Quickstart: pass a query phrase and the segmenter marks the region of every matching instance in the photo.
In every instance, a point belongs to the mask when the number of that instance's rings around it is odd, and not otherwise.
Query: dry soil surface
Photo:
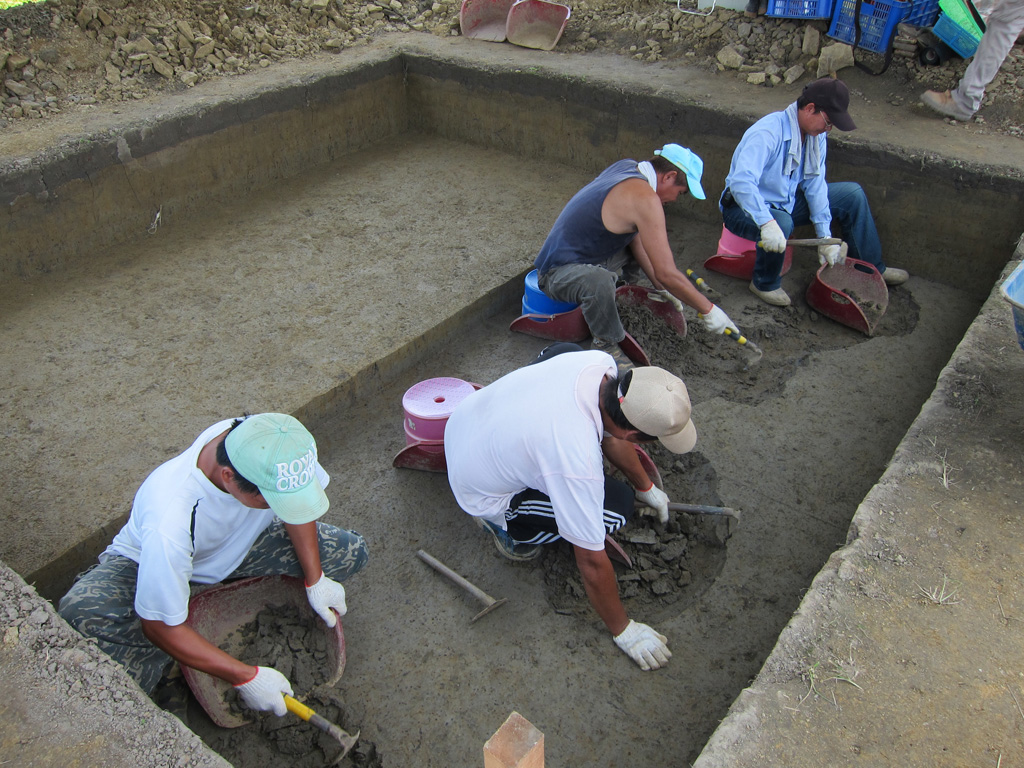
[[[367,426],[333,454],[335,478],[349,471],[366,493],[389,498],[389,515],[331,507],[341,524],[362,513],[364,534],[374,543],[374,574],[355,585],[347,637],[354,648],[369,649],[346,673],[345,690],[353,724],[401,766],[429,752],[431,765],[468,765],[510,704],[509,690],[521,691],[526,714],[545,725],[555,764],[622,762],[683,765],[695,757],[734,697],[757,673],[814,574],[846,537],[851,514],[886,464],[942,366],[923,346],[955,344],[965,325],[946,310],[966,300],[956,290],[917,279],[896,291],[876,337],[870,340],[822,319],[800,302],[789,311],[767,310],[729,280],[718,278],[737,321],[771,356],[743,371],[743,356],[727,354],[694,323],[683,351],[635,327],[657,363],[677,367],[691,384],[700,425],[715,438],[679,465],[656,455],[674,499],[741,506],[745,520],[736,530],[704,529],[681,519],[664,536],[645,521],[635,529],[632,555],[648,559],[629,606],[672,636],[676,658],[664,673],[642,677],[613,647],[568,578],[544,581],[566,553],[549,552],[543,568],[516,568],[500,560],[446,498],[443,477],[396,471],[378,461],[401,447],[399,421],[381,413],[354,414]],[[835,764],[854,764],[862,752],[875,764],[936,765],[991,764],[1022,751],[1018,662],[1022,652],[1019,512],[1012,497],[978,494],[975,486],[1020,482],[1020,415],[1006,417],[999,398],[1021,394],[992,373],[1024,379],[1004,320],[985,322],[981,353],[948,374],[939,414],[950,431],[915,434],[916,464],[903,472],[910,498],[871,507],[870,536],[827,591],[852,590],[854,610],[822,609],[826,622],[804,631],[768,669],[752,695],[776,694],[756,716],[785,737],[787,765],[813,765],[817,741],[794,739],[792,731],[830,729]],[[67,135],[101,103],[151,100],[157,110],[161,95],[209,78],[238,76],[247,67],[287,66],[287,60],[351,47],[379,32],[408,28],[410,34],[452,35],[458,29],[456,4],[344,6],[313,30],[316,3],[261,3],[262,15],[239,3],[128,3],[112,0],[98,13],[81,16],[86,3],[63,3],[6,14],[5,50],[30,59],[6,74],[32,92],[21,98],[8,86],[0,138],[10,156],[54,126]],[[577,6],[560,50],[584,58],[595,52],[684,61],[710,71],[741,24],[798,35],[799,25],[719,11],[699,26],[672,3],[593,3]],[[422,545],[516,600],[469,631],[462,597],[434,583],[409,553]],[[473,337],[475,356],[452,350],[429,375],[456,375],[486,383],[537,350],[495,334]],[[914,111],[923,86],[954,83],[960,63],[928,71],[899,60],[884,76],[856,79],[864,97]],[[1021,115],[1009,74],[997,83],[983,121],[951,127],[974,139],[988,132],[1020,136]],[[184,58],[165,76],[146,50],[120,48],[146,34],[158,55],[185,49],[180,21],[226,53],[187,68]],[[105,722],[123,708],[89,709],[99,697],[87,697],[76,716]],[[661,568],[666,550],[685,541],[688,567]],[[652,47],[651,29],[665,22],[669,38]],[[79,694],[96,680],[85,675],[64,689]],[[658,587],[643,572],[663,570],[673,575]],[[907,761],[903,731],[922,746]],[[953,445],[944,435],[967,428],[977,431]],[[788,279],[805,285],[811,273],[806,263]],[[766,764],[778,755],[752,752],[749,764]],[[900,702],[900,716],[886,717],[889,696]],[[984,645],[972,646],[974,625],[984,627]],[[749,568],[768,554],[780,567]],[[872,470],[853,479],[845,469],[853,464]],[[46,629],[55,618],[43,611],[35,622]],[[749,466],[780,468],[750,478]],[[620,569],[624,592],[638,581]],[[151,761],[146,745],[138,744],[139,764]],[[746,80],[750,73],[722,71],[721,77]],[[52,667],[93,659],[54,659]],[[867,378],[844,379],[851,366]],[[454,714],[469,699],[474,711]],[[397,534],[392,515],[406,523]]]

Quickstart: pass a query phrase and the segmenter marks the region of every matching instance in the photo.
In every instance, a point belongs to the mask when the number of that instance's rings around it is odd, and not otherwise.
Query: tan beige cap
[[[695,427],[690,419],[691,405],[686,387],[682,380],[662,368],[650,366],[633,368],[631,381],[626,394],[618,397],[623,414],[635,428],[647,434],[658,438],[665,447],[677,454],[688,453],[695,445],[697,436]]]

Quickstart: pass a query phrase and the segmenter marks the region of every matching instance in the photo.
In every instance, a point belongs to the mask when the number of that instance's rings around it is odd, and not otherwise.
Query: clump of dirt
[[[258,613],[255,619],[233,632],[222,644],[245,663],[271,666],[289,678],[297,697],[324,718],[353,734],[358,730],[339,691],[327,685],[331,675],[326,633],[295,606],[269,606]],[[234,691],[229,691],[231,708],[252,717],[252,722],[237,729],[223,729],[213,724],[197,706],[189,710],[189,724],[205,743],[238,768],[263,768],[269,765],[287,765],[293,768],[317,768],[334,764],[342,749],[337,740],[294,715],[279,717],[271,713],[254,713],[240,704]],[[362,739],[338,765],[356,768],[377,768],[384,765],[374,743]]]
[[[711,522],[691,520],[680,514],[663,527],[649,518],[639,518],[613,537],[632,562],[631,567],[613,559],[619,586],[619,595],[628,614],[654,622],[669,609],[676,613],[691,605],[712,584],[724,566],[727,550],[725,544],[732,532],[727,518]],[[588,613],[590,604],[582,583],[571,546],[562,544],[545,548],[542,560],[547,598],[553,609],[560,614],[581,616]]]
[[[645,351],[652,363],[679,375],[687,386],[692,401],[703,401],[718,397],[734,402],[753,405],[781,395],[786,383],[811,355],[832,350],[848,348],[869,340],[868,336],[824,317],[809,307],[801,296],[793,295],[793,306],[781,308],[760,304],[748,307],[733,318],[744,335],[764,351],[764,356],[755,362],[755,354],[722,335],[708,332],[700,321],[688,323],[686,339],[682,339],[646,307],[620,305],[619,310],[624,326]],[[911,333],[916,326],[920,309],[908,291],[897,288],[889,290],[889,305],[875,328],[874,336],[902,336]]]
[[[620,597],[628,613],[653,622],[670,612],[676,613],[692,604],[714,581],[724,566],[727,553],[726,544],[737,524],[727,517],[671,512],[668,523],[662,526],[655,517],[637,514],[632,523],[612,536],[632,562],[630,566],[611,558],[616,571]],[[672,501],[721,507],[721,500],[716,491],[717,479],[712,465],[700,452],[677,456],[658,445],[645,447],[661,473],[664,490]],[[556,612],[569,615],[585,615],[590,607],[570,544],[544,547],[542,559],[548,601]]]
[[[225,646],[241,648],[236,657],[248,664],[270,666],[282,673],[292,684],[296,691],[308,691],[327,682],[329,677],[328,668],[329,663],[326,634],[319,628],[309,622],[295,605],[269,607],[259,612],[255,620],[237,629],[226,639]]]

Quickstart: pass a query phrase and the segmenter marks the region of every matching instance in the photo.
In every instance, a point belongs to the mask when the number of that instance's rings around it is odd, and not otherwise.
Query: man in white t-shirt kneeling
[[[671,657],[666,638],[647,625],[629,619],[620,600],[614,570],[605,550],[606,536],[632,520],[635,497],[664,523],[668,520],[668,497],[649,479],[634,445],[658,439],[675,454],[691,451],[697,440],[686,386],[679,378],[658,367],[638,367],[620,374],[611,355],[565,343],[550,346],[534,362],[469,395],[458,405],[446,423],[444,441],[449,482],[458,504],[492,535],[500,553],[514,561],[536,558],[542,545],[563,539],[571,543],[588,597],[619,647],[644,670],[659,669]],[[604,475],[605,458],[625,476],[629,484]]]
[[[208,584],[255,576],[286,574],[304,578],[309,604],[331,628],[347,611],[345,590],[340,583],[363,568],[368,558],[367,544],[359,534],[317,521],[330,507],[324,489],[330,478],[318,461],[315,439],[298,420],[286,414],[264,413],[246,418],[221,421],[205,430],[185,452],[157,467],[137,491],[129,520],[91,569],[80,575],[58,606],[61,616],[124,667],[146,693],[151,694],[174,660],[233,684],[249,708],[285,715],[284,694],[294,695],[287,678],[272,667],[245,664],[209,642],[186,624],[191,584]]]

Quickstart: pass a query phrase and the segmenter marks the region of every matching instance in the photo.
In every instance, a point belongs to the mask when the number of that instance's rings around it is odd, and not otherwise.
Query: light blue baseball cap
[[[700,182],[703,171],[703,162],[701,158],[690,150],[675,143],[669,143],[659,150],[655,150],[654,154],[663,157],[685,173],[689,190],[692,196],[700,200],[705,200],[706,196]]]

